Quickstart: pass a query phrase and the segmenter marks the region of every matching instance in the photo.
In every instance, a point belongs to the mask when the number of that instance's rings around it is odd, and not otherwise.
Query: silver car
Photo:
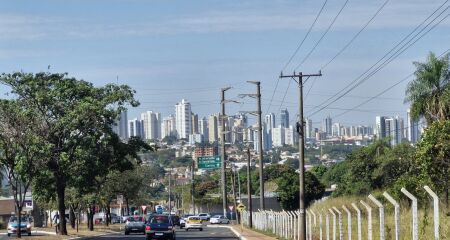
[[[29,237],[31,234],[31,222],[32,222],[30,218],[25,216],[21,217],[21,220],[20,227],[19,229],[17,218],[16,216],[11,216],[8,223],[7,230],[7,235],[10,236],[12,235],[10,234],[17,234],[18,231],[21,231],[21,233],[27,233]]]
[[[139,232],[145,234],[145,221],[143,217],[139,216],[135,216],[133,217],[129,217],[126,222],[125,227],[125,235],[127,235],[132,232]]]

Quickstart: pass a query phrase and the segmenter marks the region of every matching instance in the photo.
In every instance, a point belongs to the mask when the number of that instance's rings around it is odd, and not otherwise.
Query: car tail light
[[[146,226],[146,231],[152,230],[151,229],[151,227],[150,226]]]

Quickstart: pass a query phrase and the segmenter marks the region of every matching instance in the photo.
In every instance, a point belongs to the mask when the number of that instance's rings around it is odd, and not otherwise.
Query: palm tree
[[[411,104],[411,117],[416,120],[423,116],[429,125],[430,124],[435,121],[450,119],[450,86],[449,53],[440,58],[436,57],[434,53],[431,52],[428,57],[427,62],[423,63],[419,62],[413,62],[416,67],[414,80],[408,84],[406,91],[406,97],[405,102]]]

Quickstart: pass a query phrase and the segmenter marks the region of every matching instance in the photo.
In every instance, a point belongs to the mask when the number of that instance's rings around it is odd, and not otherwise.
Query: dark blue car
[[[157,214],[159,215],[153,215],[149,221],[147,223],[145,231],[146,231],[146,238],[147,240],[156,239],[168,239],[175,240],[175,230],[172,221],[169,217],[168,215],[161,215]]]

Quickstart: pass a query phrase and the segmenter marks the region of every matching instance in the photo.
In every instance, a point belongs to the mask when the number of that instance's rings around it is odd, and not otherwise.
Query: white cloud
[[[119,23],[101,22],[88,19],[81,19],[65,18],[61,16],[52,17],[4,14],[0,14],[0,39],[24,39],[28,40],[52,38],[95,38],[118,37],[141,36],[170,35],[188,33],[210,33],[253,32],[264,32],[282,30],[302,30],[307,29],[314,18],[318,9],[307,8],[303,10],[305,4],[293,9],[291,3],[284,8],[279,6],[273,9],[242,9],[237,11],[225,10],[219,11],[215,10],[203,13],[191,13],[183,15],[174,15],[155,19],[155,18]],[[441,5],[440,1],[390,1],[368,29],[391,29],[415,26],[438,6]],[[369,19],[384,1],[350,1],[348,5],[344,10],[333,28],[335,30],[357,30]],[[341,2],[327,5],[320,19],[315,30],[322,30],[326,28],[339,9]],[[449,22],[442,22],[444,26],[449,26]]]

